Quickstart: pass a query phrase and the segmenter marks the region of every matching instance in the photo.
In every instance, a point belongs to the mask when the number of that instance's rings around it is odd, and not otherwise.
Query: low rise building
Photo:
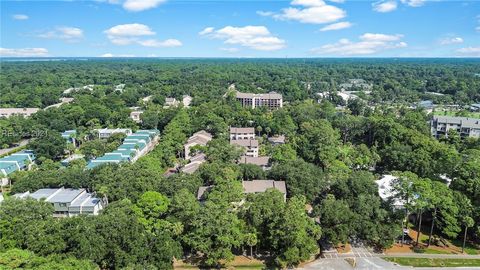
[[[99,139],[106,139],[108,138],[114,134],[119,133],[123,133],[128,136],[132,134],[132,129],[120,128],[113,129],[105,128],[103,129],[96,129],[94,130],[98,132]]]
[[[464,117],[440,116],[433,116],[433,118],[431,121],[431,133],[435,138],[439,138],[442,136],[448,136],[448,130],[455,130],[463,138],[471,137],[474,138],[480,138],[480,119]]]
[[[399,178],[398,177],[391,175],[383,175],[381,179],[377,180],[376,183],[378,186],[378,194],[383,199],[381,200],[390,202],[394,209],[403,209],[405,204],[405,201],[400,199],[396,197],[396,194],[394,188],[395,181]]]
[[[283,107],[283,98],[281,94],[274,92],[270,92],[265,94],[245,93],[240,92],[236,91],[236,98],[241,104],[244,107],[250,108],[267,107],[271,109],[274,109]]]
[[[103,156],[89,161],[87,168],[92,169],[103,164],[113,163],[118,164],[125,162],[135,162],[139,158],[143,156],[153,149],[158,142],[159,138],[159,130],[140,130],[126,137],[121,145],[115,151],[107,153]]]
[[[18,116],[29,117],[40,110],[39,108],[0,108],[0,117],[8,118],[12,116]]]
[[[76,138],[75,140],[76,134],[76,130],[66,130],[61,134],[62,138],[63,138],[69,143],[73,143],[75,146],[76,142]]]
[[[187,95],[183,95],[182,100],[183,106],[187,108],[189,107],[193,99],[191,96]]]
[[[28,192],[13,195],[14,198],[21,199],[31,198],[37,200],[43,200],[52,204],[54,208],[54,217],[67,217],[76,216],[81,214],[92,215],[98,215],[104,207],[104,204],[102,200],[89,193],[84,189],[65,189],[64,187],[55,189],[50,188],[40,189],[32,193]]]
[[[175,107],[179,105],[179,101],[175,98],[167,97],[165,100],[164,108]]]
[[[232,140],[231,139],[230,144],[244,148],[244,155],[250,157],[258,157],[259,148],[259,144],[257,140],[253,139],[254,140]]]
[[[206,146],[209,141],[213,139],[212,135],[204,130],[202,130],[195,133],[188,139],[186,144],[184,146],[184,156],[186,160],[188,160],[192,157],[191,152],[191,148],[197,145]]]
[[[271,144],[276,145],[285,144],[285,136],[283,135],[279,135],[277,136],[269,137],[268,140]]]
[[[139,109],[131,111],[130,116],[131,119],[137,123],[141,123],[142,122],[141,117],[141,115],[145,112],[142,110],[137,110]]]
[[[230,140],[246,140],[255,139],[255,131],[253,127],[230,127]]]
[[[94,87],[94,85],[92,84],[90,85],[86,85],[82,87],[72,87],[67,89],[63,91],[63,94],[67,95],[70,94],[83,90],[93,91]]]
[[[23,170],[29,170],[35,159],[35,156],[31,150],[23,150],[25,151],[18,152],[2,158],[0,158],[0,186],[6,186],[10,183],[9,179],[9,175],[16,171]]]
[[[259,166],[264,170],[266,170],[270,169],[270,158],[267,156],[252,157],[246,156],[241,156],[239,162],[241,164],[251,164]]]
[[[242,181],[242,185],[244,194],[252,194],[261,193],[265,192],[270,189],[276,189],[282,193],[285,201],[286,201],[287,195],[286,183],[284,181],[266,180],[253,180],[249,181]],[[202,201],[206,199],[207,195],[215,186],[200,186],[197,192],[197,200]]]
[[[206,157],[205,154],[201,153],[200,153],[191,158],[189,163],[184,166],[180,169],[181,172],[189,174],[192,174],[197,171],[201,164],[202,164],[206,161]]]

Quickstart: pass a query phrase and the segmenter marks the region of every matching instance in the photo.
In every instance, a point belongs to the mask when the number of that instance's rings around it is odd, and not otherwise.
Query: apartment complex
[[[252,194],[261,193],[265,192],[270,189],[275,189],[282,193],[285,201],[286,201],[287,193],[286,184],[284,181],[264,180],[253,180],[249,181],[242,181],[243,193],[246,194]],[[197,200],[202,201],[206,199],[207,195],[215,186],[200,186],[197,192]]]
[[[480,119],[464,117],[440,116],[434,116],[431,122],[431,132],[434,137],[438,138],[442,136],[447,136],[449,130],[456,130],[461,137],[465,138],[469,137],[478,138],[480,137]]]
[[[0,108],[0,117],[3,117],[8,118],[15,115],[26,117],[29,117],[40,110],[39,108]]]
[[[7,186],[9,183],[9,175],[15,171],[24,170],[28,170],[31,166],[35,159],[35,156],[31,150],[25,150],[20,152],[12,154],[6,157],[0,158],[0,186]]]
[[[245,151],[244,155],[248,157],[258,157],[259,149],[259,144],[257,140],[253,139],[250,139],[246,140],[232,140],[231,139],[230,144],[241,147],[245,149]]]
[[[271,109],[279,108],[283,107],[283,99],[282,95],[275,92],[271,92],[264,94],[244,93],[236,91],[236,99],[241,103],[243,107],[255,108],[260,107],[267,107]]]
[[[54,208],[54,217],[67,217],[76,216],[81,214],[92,215],[98,215],[100,211],[104,208],[104,204],[102,200],[89,193],[84,189],[67,189],[63,188],[54,189],[50,188],[40,189],[32,193],[28,192],[13,195],[14,198],[21,199],[31,198],[37,200],[44,200],[52,204]]]
[[[118,164],[124,162],[135,162],[139,158],[147,153],[152,150],[157,143],[159,139],[159,130],[140,130],[132,134],[131,134],[124,139],[123,144],[119,146],[117,150],[107,153],[103,156],[92,160],[88,163],[87,168],[92,169],[100,165],[108,163],[114,163]]]
[[[188,160],[192,157],[191,154],[191,150],[190,150],[192,147],[197,145],[206,146],[209,141],[212,140],[212,135],[204,130],[202,130],[195,133],[188,139],[186,144],[184,146],[184,151],[185,159]]]
[[[98,132],[99,139],[106,139],[113,135],[114,134],[119,133],[123,133],[128,136],[132,134],[132,130],[130,129],[123,129],[119,128],[113,129],[103,128],[105,129],[96,129],[94,130]]]
[[[238,127],[230,127],[230,140],[248,140],[255,139],[255,131],[253,127],[248,127],[244,128]]]
[[[251,164],[256,165],[260,167],[264,170],[266,170],[270,169],[270,159],[268,156],[250,157],[246,156],[242,156],[241,158],[240,156],[239,164]]]

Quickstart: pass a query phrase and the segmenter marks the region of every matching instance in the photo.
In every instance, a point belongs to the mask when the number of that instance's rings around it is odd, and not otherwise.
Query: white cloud
[[[135,23],[132,24],[128,24],[118,25],[104,31],[108,38],[113,44],[118,45],[125,45],[138,44],[142,46],[149,47],[178,47],[183,45],[179,40],[175,39],[160,40],[154,39],[143,39],[143,37],[157,35],[149,26],[143,24]]]
[[[48,56],[48,50],[44,48],[26,48],[16,49],[0,48],[0,56],[5,57],[43,57]]]
[[[352,23],[348,22],[339,22],[337,23],[331,24],[324,27],[319,30],[322,31],[328,31],[344,29],[348,28],[352,26]]]
[[[178,47],[182,46],[182,44],[179,40],[175,39],[169,39],[162,41],[153,39],[149,39],[149,40],[138,41],[138,45],[139,44],[146,47]]]
[[[199,33],[200,35],[207,36],[212,38],[224,40],[224,44],[234,45],[238,45],[246,47],[252,49],[257,50],[270,51],[277,50],[281,49],[285,47],[285,41],[277,37],[272,35],[268,29],[264,26],[251,26],[239,27],[227,26],[223,28],[216,30],[212,29],[205,34],[201,34],[205,30]]]
[[[30,18],[27,15],[23,14],[15,14],[11,17],[15,20],[27,20]]]
[[[480,57],[480,47],[465,47],[467,48],[463,48],[456,50],[457,53],[462,56],[476,57]]]
[[[158,7],[161,4],[166,2],[166,0],[96,0],[94,1],[101,2],[112,4],[121,4],[124,9],[128,11],[137,12],[146,10]]]
[[[257,11],[256,13],[261,16],[270,16],[274,15],[274,12],[268,11]]]
[[[113,57],[114,55],[110,53],[106,53],[100,56],[101,57]]]
[[[393,11],[397,9],[397,2],[395,1],[380,1],[372,4],[373,10],[377,12],[385,13]]]
[[[232,47],[228,47],[230,48],[220,48],[220,50],[230,53],[235,53],[241,50],[238,48]]]
[[[400,41],[404,36],[399,34],[394,35],[378,34],[369,33],[365,33],[359,37],[360,41],[357,42],[353,42],[347,39],[340,39],[337,43],[331,44],[327,44],[317,48],[311,50],[313,53],[325,55],[337,55],[341,56],[364,55],[368,55],[377,53],[384,50],[407,47],[407,43]]]
[[[339,3],[343,3],[346,1],[344,0],[329,0],[330,2]]]
[[[402,3],[412,7],[419,7],[424,5],[425,4],[425,0],[401,0]]]
[[[127,10],[136,12],[154,8],[161,4],[165,2],[167,0],[126,0],[123,4],[123,8]]]
[[[478,26],[475,28],[477,32],[480,32],[480,26]]]
[[[205,29],[199,32],[199,35],[205,35],[213,32],[214,31],[214,27],[206,27]]]
[[[63,40],[67,42],[76,42],[80,41],[83,37],[83,30],[75,27],[59,26],[52,30],[38,34],[36,37],[47,39],[59,39]]]
[[[440,43],[441,45],[445,45],[456,44],[462,43],[465,41],[460,37],[447,37],[442,39],[441,38]]]
[[[102,57],[106,58],[117,57],[135,57],[135,55],[131,54],[123,54],[115,55],[111,53],[106,53],[99,56]]]
[[[342,9],[332,5],[330,5],[321,0],[293,0],[291,3],[292,6],[302,6],[300,7],[290,7],[282,9],[281,13],[267,12],[263,11],[257,13],[263,16],[271,16],[276,19],[281,20],[290,20],[297,21],[302,23],[317,24],[331,23],[346,17],[346,12]]]

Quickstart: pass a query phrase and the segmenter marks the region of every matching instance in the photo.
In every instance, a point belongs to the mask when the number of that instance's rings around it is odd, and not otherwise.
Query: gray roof
[[[439,122],[439,123],[443,123],[460,124],[462,127],[467,128],[480,128],[480,119],[474,118],[462,117],[442,116],[435,116],[434,115],[433,120]]]
[[[69,203],[71,202],[85,191],[85,189],[63,189],[63,190],[59,192],[49,199],[48,201],[54,203]],[[35,194],[34,192],[32,195]]]
[[[199,187],[199,188],[197,192],[197,200],[202,200],[206,199],[205,196],[206,194],[205,193],[209,191],[214,187],[212,186],[203,186]]]
[[[268,140],[269,141],[272,143],[285,143],[285,136],[283,135],[278,135],[280,136],[269,137]]]
[[[251,181],[242,181],[242,185],[245,193],[254,193],[265,192],[267,189],[274,188],[278,190],[282,193],[285,194],[287,193],[285,181],[263,180],[253,180]]]
[[[254,133],[255,131],[253,127],[230,127],[230,134],[241,133]]]
[[[181,172],[185,173],[190,174],[194,173],[200,166],[203,163],[199,162],[191,162],[193,163],[186,164],[181,170]]]
[[[236,92],[236,97],[239,98],[253,98],[272,99],[282,99],[282,95],[278,93],[272,91],[272,92],[262,94],[248,93],[237,92],[239,91]]]
[[[245,164],[252,164],[260,166],[267,166],[269,163],[269,159],[271,159],[267,156],[251,157],[247,156],[243,156],[241,157],[239,162]]]
[[[258,140],[253,139],[251,140],[231,140],[230,142],[231,144],[246,147],[258,147]]]

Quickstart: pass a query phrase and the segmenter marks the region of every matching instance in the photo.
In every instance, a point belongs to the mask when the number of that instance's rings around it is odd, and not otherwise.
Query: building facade
[[[448,131],[453,130],[457,131],[461,138],[466,138],[470,137],[475,138],[480,138],[480,119],[464,117],[438,116],[434,116],[431,122],[431,133],[435,138],[439,138],[443,136],[448,136]]]
[[[248,127],[244,128],[238,127],[230,127],[230,140],[248,140],[255,139],[255,131],[253,127]]]
[[[26,117],[29,117],[40,110],[39,108],[0,108],[0,117],[3,117],[8,118],[15,115]]]
[[[0,158],[0,186],[7,186],[9,183],[9,175],[15,171],[24,170],[29,170],[35,159],[35,156],[31,150],[25,150],[20,152],[12,154],[6,157]]]
[[[283,107],[283,99],[282,95],[275,92],[271,92],[264,94],[244,93],[236,91],[236,99],[240,102],[243,107],[255,108],[262,107],[267,107],[271,109],[274,109]]]
[[[193,134],[187,141],[184,145],[184,154],[185,160],[188,160],[192,158],[191,150],[190,149],[195,146],[197,145],[206,146],[209,141],[212,140],[212,135],[204,130],[202,130]]]
[[[257,140],[253,139],[254,140],[232,140],[231,139],[230,144],[241,147],[245,149],[244,155],[248,157],[258,157],[259,149],[259,144]]]
[[[89,193],[84,189],[67,189],[63,188],[54,189],[50,188],[40,189],[32,193],[28,192],[13,195],[14,198],[21,199],[31,198],[37,200],[44,200],[52,204],[54,208],[54,217],[67,217],[76,216],[81,214],[92,215],[98,215],[100,211],[104,208],[104,204],[102,200]]]

